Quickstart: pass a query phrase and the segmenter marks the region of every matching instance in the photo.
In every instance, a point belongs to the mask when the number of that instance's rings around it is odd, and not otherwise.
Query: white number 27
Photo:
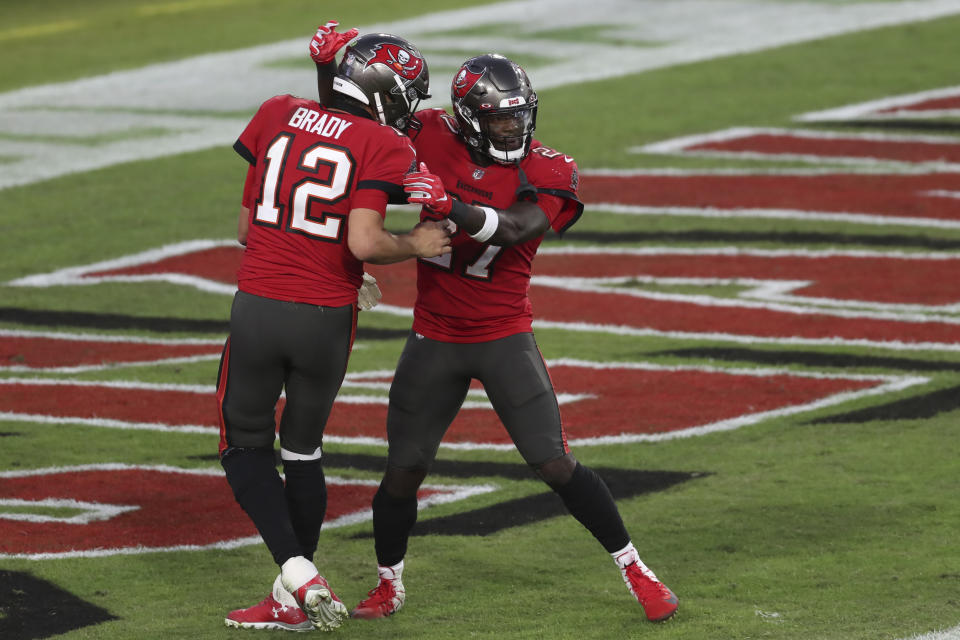
[[[475,260],[464,267],[464,275],[474,279],[489,280],[491,276],[489,268],[493,261],[503,248],[501,247],[488,244],[482,254]],[[453,253],[422,260],[436,264],[448,270],[451,268]]]

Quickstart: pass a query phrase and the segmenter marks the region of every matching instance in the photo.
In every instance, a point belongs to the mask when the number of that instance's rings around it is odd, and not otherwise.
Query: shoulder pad
[[[578,166],[572,157],[540,144],[532,148],[522,165],[530,182],[540,190],[549,189],[577,193],[579,185]]]

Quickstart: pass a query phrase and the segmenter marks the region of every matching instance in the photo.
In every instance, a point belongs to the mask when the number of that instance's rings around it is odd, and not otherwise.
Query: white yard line
[[[930,110],[931,109],[910,110],[909,107],[931,100],[960,97],[960,87],[954,86],[889,97],[825,110],[800,114],[793,119],[799,122],[828,122],[858,120],[874,120],[921,119],[952,117],[960,117],[960,110],[954,109]]]
[[[931,632],[902,639],[903,640],[960,640],[960,625],[959,625],[952,628],[934,631]]]

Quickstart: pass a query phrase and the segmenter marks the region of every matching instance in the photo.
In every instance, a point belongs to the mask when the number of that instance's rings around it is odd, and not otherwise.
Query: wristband
[[[488,207],[477,207],[485,213],[485,220],[481,229],[474,234],[468,234],[473,239],[480,243],[484,243],[490,239],[495,233],[499,224],[499,216],[496,210]]]

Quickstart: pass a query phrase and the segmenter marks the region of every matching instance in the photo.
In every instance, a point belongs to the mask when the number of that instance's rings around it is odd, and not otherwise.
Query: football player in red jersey
[[[528,294],[533,259],[547,229],[563,232],[577,221],[584,208],[578,197],[578,171],[574,159],[533,139],[539,102],[525,71],[512,61],[494,53],[467,59],[454,77],[451,88],[453,115],[440,108],[417,112],[417,126],[409,132],[417,149],[418,171],[409,173],[403,183],[409,202],[423,205],[421,220],[446,220],[455,227],[451,253],[418,260],[418,289],[412,330],[400,357],[390,391],[387,428],[389,446],[386,472],[373,501],[373,523],[380,582],[350,614],[357,618],[381,618],[400,610],[405,598],[402,574],[409,536],[417,517],[417,493],[434,459],[443,436],[460,409],[473,379],[481,381],[492,405],[524,460],[560,496],[570,513],[590,531],[614,559],[627,586],[652,622],[666,620],[677,611],[678,599],[639,558],[606,483],[594,471],[579,463],[568,448],[555,391],[532,331],[532,310]],[[320,94],[328,83],[328,68],[316,56]]]
[[[328,500],[321,458],[324,426],[344,377],[356,327],[358,290],[363,281],[363,261],[386,264],[414,257],[431,258],[449,253],[450,237],[439,222],[420,223],[408,233],[394,236],[382,226],[388,198],[402,192],[403,175],[415,165],[415,153],[408,138],[397,130],[429,91],[428,70],[419,51],[406,40],[385,34],[370,34],[355,40],[345,53],[351,59],[337,71],[333,96],[327,105],[285,94],[265,101],[236,141],[235,150],[250,163],[242,203],[238,239],[246,246],[238,273],[238,290],[231,309],[230,328],[218,375],[221,462],[237,502],[251,518],[280,569],[272,594],[259,604],[229,613],[225,624],[238,627],[329,630],[339,626],[348,611],[312,563]],[[285,478],[282,482],[275,465],[276,409],[283,388],[287,395],[279,425],[280,454]],[[407,62],[400,67],[379,60],[384,51]],[[343,45],[330,26],[328,47]]]

